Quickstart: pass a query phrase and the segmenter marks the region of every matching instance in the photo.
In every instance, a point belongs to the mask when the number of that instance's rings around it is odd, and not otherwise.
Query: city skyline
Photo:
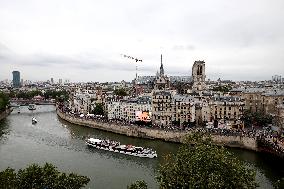
[[[284,43],[283,28],[284,16],[284,2],[263,0],[259,1],[223,1],[180,1],[176,3],[168,1],[124,1],[120,2],[78,1],[26,1],[16,1],[0,2],[0,61],[1,69],[0,80],[11,79],[11,71],[16,70],[21,71],[21,78],[33,81],[66,78],[73,82],[80,81],[130,81],[135,78],[135,73],[136,62],[123,58],[122,53],[144,60],[138,63],[138,75],[155,75],[160,65],[160,56],[162,52],[165,75],[191,75],[191,68],[195,60],[204,60],[206,64],[207,79],[254,80],[270,80],[272,75],[283,75],[284,71],[283,63],[284,57],[282,50]]]

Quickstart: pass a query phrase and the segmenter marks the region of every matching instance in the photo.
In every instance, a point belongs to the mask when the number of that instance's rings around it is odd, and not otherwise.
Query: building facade
[[[156,125],[166,126],[168,125],[172,125],[172,96],[173,96],[171,91],[168,91],[163,90],[159,91],[153,91],[152,98],[152,123]]]
[[[245,102],[239,97],[227,96],[218,96],[220,97],[216,97],[212,98],[209,104],[210,110],[210,122],[213,122],[215,128],[216,127],[221,127],[219,126],[228,127],[238,127],[241,123],[241,118],[243,114]]]
[[[137,113],[140,112],[148,112],[150,116],[152,112],[151,97],[149,96],[139,96],[141,97],[125,100],[115,101],[108,103],[107,111],[108,119],[111,120],[119,120],[123,121],[132,122],[132,123],[137,121]]]

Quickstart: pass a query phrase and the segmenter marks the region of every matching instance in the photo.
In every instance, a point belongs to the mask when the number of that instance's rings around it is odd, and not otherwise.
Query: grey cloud
[[[0,43],[0,60],[3,59],[1,60],[6,60],[10,58],[11,57],[13,53],[7,46],[2,43]]]
[[[174,50],[178,50],[176,51],[182,50],[186,50],[190,51],[195,50],[195,46],[191,45],[175,45],[171,48]]]

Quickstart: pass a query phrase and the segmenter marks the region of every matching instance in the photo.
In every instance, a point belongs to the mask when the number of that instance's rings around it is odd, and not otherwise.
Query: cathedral
[[[206,79],[205,70],[205,62],[203,61],[197,60],[199,61],[195,61],[192,67],[192,73],[191,82],[188,83],[188,85],[182,84],[184,85],[184,89],[188,88],[192,92],[201,94],[200,93],[205,90],[206,90],[205,77]],[[175,86],[171,86],[171,82],[169,77],[166,75],[165,74],[163,64],[163,58],[161,54],[161,61],[160,70],[161,71],[157,72],[154,82],[154,90],[167,90]]]

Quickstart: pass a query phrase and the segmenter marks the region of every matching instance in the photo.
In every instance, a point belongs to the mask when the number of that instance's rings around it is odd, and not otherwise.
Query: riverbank
[[[3,118],[4,120],[12,111],[12,110],[8,108],[9,109],[7,109],[4,111],[0,113],[0,122]]]
[[[62,119],[68,122],[78,125],[85,126],[106,131],[124,135],[134,137],[144,138],[151,139],[157,139],[166,141],[179,143],[183,143],[185,136],[191,132],[189,131],[169,131],[157,129],[148,128],[135,126],[135,125],[123,126],[115,123],[105,122],[99,122],[94,120],[90,120],[82,118],[78,118],[71,115],[66,114],[57,109],[57,115]],[[243,136],[230,136],[212,135],[212,138],[215,144],[230,147],[241,148],[256,151],[258,151],[257,144],[257,140],[254,138]]]

